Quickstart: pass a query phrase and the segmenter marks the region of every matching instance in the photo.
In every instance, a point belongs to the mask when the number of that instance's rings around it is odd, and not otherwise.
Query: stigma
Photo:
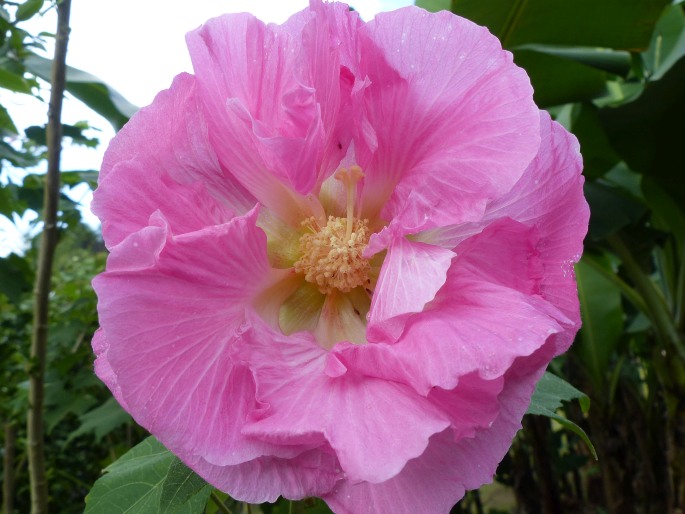
[[[368,244],[370,235],[368,220],[355,217],[354,209],[357,182],[364,176],[360,167],[355,165],[349,168],[342,168],[335,173],[334,178],[344,184],[346,191],[346,218],[329,216],[324,224],[312,216],[301,223],[307,231],[300,237],[299,244],[300,259],[294,263],[295,271],[304,275],[305,280],[317,285],[321,293],[328,294],[338,291],[346,293],[359,286],[366,287],[369,283],[370,263],[361,255]]]

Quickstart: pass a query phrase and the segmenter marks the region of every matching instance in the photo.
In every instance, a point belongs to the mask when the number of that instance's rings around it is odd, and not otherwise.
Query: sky
[[[156,93],[169,87],[174,76],[183,71],[193,72],[185,44],[185,34],[201,25],[204,21],[227,12],[250,12],[266,22],[282,23],[291,15],[308,5],[308,0],[197,0],[193,2],[177,0],[72,0],[67,64],[95,75],[119,92],[130,102],[141,107],[151,103]],[[88,136],[100,138],[101,145],[95,149],[65,145],[62,156],[62,170],[97,170],[109,140],[114,136],[114,131],[107,121],[67,95],[63,109],[63,122],[70,124],[85,120],[93,127]],[[10,95],[2,93],[0,101],[10,112],[19,129],[32,125],[44,124],[47,116],[47,102],[42,103],[23,95]],[[0,215],[0,257],[12,251],[20,252],[25,245],[22,234],[28,233],[35,214],[29,213],[23,218],[10,221]],[[391,10],[414,3],[413,0],[350,0],[350,4],[358,11],[363,19],[369,20],[378,12]],[[56,13],[52,10],[23,24],[23,28],[34,34],[43,31],[54,33],[56,25]],[[91,192],[83,185],[69,191],[71,198],[81,203],[85,221],[94,226],[98,221],[89,211]],[[21,179],[20,172],[10,170],[6,176],[16,181]],[[49,93],[46,87],[45,99]]]

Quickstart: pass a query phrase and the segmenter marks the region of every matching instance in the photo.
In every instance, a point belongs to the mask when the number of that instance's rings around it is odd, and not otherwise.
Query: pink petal
[[[506,287],[477,279],[466,273],[451,273],[445,288],[439,292],[434,304],[422,313],[411,318],[398,342],[391,345],[380,343],[361,346],[343,345],[337,350],[343,363],[349,368],[359,372],[392,380],[401,380],[412,385],[419,393],[426,394],[435,386],[449,390],[458,384],[460,377],[476,372],[484,379],[491,380],[503,375],[517,357],[529,355],[542,346],[550,336],[563,331],[569,322],[560,312],[539,297],[532,297]],[[458,260],[453,267],[459,267]]]
[[[351,136],[345,113],[350,87],[348,78],[341,77],[339,52],[335,32],[340,18],[355,16],[347,13],[340,7],[299,14],[285,26],[266,25],[250,15],[228,15],[211,20],[198,30],[189,34],[187,40],[203,99],[213,131],[212,140],[221,160],[239,181],[266,206],[288,221],[293,215],[292,210],[301,211],[304,200],[300,195],[306,195],[318,188],[325,178],[332,173],[346,152]]]
[[[459,378],[456,388],[448,390],[437,387],[432,389],[428,395],[428,400],[448,416],[451,422],[453,436],[455,440],[474,437],[478,430],[490,427],[499,414],[500,408],[498,398],[504,386],[504,377],[499,377],[492,380],[486,380],[480,377],[477,372]]]
[[[432,437],[426,449],[421,456],[409,461],[402,471],[397,476],[381,483],[357,482],[346,480],[340,481],[330,492],[322,497],[336,514],[385,514],[448,513],[454,504],[463,497],[465,491],[460,474],[453,464],[455,446],[449,429]]]
[[[512,439],[521,426],[521,419],[528,406],[535,384],[543,372],[552,354],[552,345],[547,345],[528,357],[519,357],[504,376],[496,381],[488,396],[492,397],[492,391],[503,388],[497,397],[497,414],[488,426],[480,428],[470,437],[455,438],[455,427],[432,436],[426,449],[421,456],[409,461],[402,471],[391,479],[381,483],[356,482],[348,480],[340,480],[333,490],[322,497],[337,514],[413,514],[419,512],[446,514],[468,489],[475,489],[486,483],[491,482],[498,465],[510,447]]]
[[[534,273],[538,276],[535,292],[543,296],[573,322],[575,328],[560,335],[557,340],[559,354],[568,348],[580,323],[579,307],[573,265],[579,258],[582,252],[582,240],[587,230],[589,209],[583,195],[582,162],[575,137],[549,118],[548,113],[540,112],[542,142],[538,154],[525,173],[509,193],[489,205],[483,221],[475,224],[453,225],[421,234],[418,239],[449,248],[453,248],[487,226],[497,222],[502,229],[503,219],[512,219],[529,228],[531,243],[534,247],[528,251],[535,254],[538,269]],[[496,251],[497,242],[495,237],[489,250],[482,246],[480,265],[492,270],[500,267],[503,273],[509,272],[511,278],[507,283],[525,292],[513,283],[515,276],[524,276],[525,272],[521,268],[532,263],[522,252],[517,258],[507,259]],[[509,236],[503,236],[502,245],[510,247],[517,235],[510,230],[513,226],[509,223]],[[508,259],[512,265],[503,266]]]
[[[408,460],[422,454],[431,435],[443,430],[448,424],[445,418],[432,406],[408,387],[399,383],[365,377],[352,373],[327,373],[326,352],[306,333],[286,337],[273,332],[267,326],[254,324],[251,331],[247,333],[250,365],[254,369],[258,385],[257,396],[263,404],[268,405],[243,432],[288,444],[310,444],[327,441],[335,452],[342,468],[349,479],[381,482],[399,473]]]
[[[126,410],[129,410],[121,393],[121,390],[116,380],[116,376],[107,359],[107,352],[109,348],[103,331],[100,327],[95,333],[91,344],[96,357],[94,365],[94,370],[97,376],[105,383],[121,406]]]
[[[243,214],[255,204],[254,199],[222,169],[207,139],[207,128],[196,103],[194,77],[183,73],[175,79],[170,89],[158,94],[153,104],[140,110],[118,134],[106,152],[93,202],[93,212],[103,221],[103,235],[109,248],[116,245],[129,234],[147,225],[148,217],[158,209],[162,211],[176,233],[196,230],[206,225],[226,222],[236,212]]]
[[[532,99],[532,89],[524,71],[513,65],[511,54],[502,50],[499,41],[484,28],[446,12],[430,14],[413,6],[379,15],[366,25],[362,33],[362,76],[367,73],[372,84],[363,91],[366,113],[376,133],[378,144],[375,152],[364,152],[364,145],[360,143],[360,164],[366,173],[364,188],[364,208],[368,216],[382,209],[382,217],[413,231],[481,218],[488,201],[507,192],[521,175],[536,153],[539,143],[539,115]]]
[[[269,125],[274,132],[285,123],[278,119],[280,103],[285,92],[295,86],[291,82],[293,62],[286,59],[295,44],[286,36],[280,38],[251,15],[244,13],[224,16],[210,20],[197,30],[187,34],[187,42],[211,132],[210,139],[217,151],[220,160],[250,193],[254,195],[260,202],[286,219],[289,211],[297,208],[299,199],[291,197],[286,184],[289,178],[286,169],[270,170],[266,160],[273,160],[270,155],[262,156],[260,138],[265,142]],[[311,166],[304,173],[311,180],[313,173]],[[313,106],[301,106],[311,115]]]
[[[426,304],[434,298],[436,293],[444,284],[447,272],[455,255],[452,251],[436,246],[423,243],[410,241],[403,237],[398,237],[391,245],[385,258],[372,300],[367,335],[369,340],[382,341],[394,341],[399,337],[409,316],[414,313],[421,312]]]
[[[583,248],[582,241],[587,231],[589,216],[589,208],[583,194],[582,160],[576,138],[551,119],[544,110],[541,114],[542,142],[540,152],[526,173],[508,195],[495,202],[489,207],[487,217],[492,218],[508,216],[536,229],[540,240],[537,249],[544,268],[540,285],[540,293],[573,321],[577,329],[581,324],[573,264],[579,260]],[[575,330],[568,334],[558,352],[565,351],[572,341]]]
[[[521,421],[529,405],[536,384],[544,372],[553,355],[554,349],[553,344],[547,343],[531,355],[517,358],[504,376],[504,386],[498,398],[499,406],[499,414],[490,427],[477,431],[474,438],[464,438],[458,441],[454,453],[456,457],[453,465],[461,471],[466,490],[476,489],[492,481],[498,465],[508,451],[515,435],[521,427]]]
[[[311,496],[321,496],[330,491],[340,476],[340,468],[332,451],[310,450],[292,458],[262,457],[235,466],[218,466],[192,455],[185,458],[186,464],[193,469],[212,485],[227,493],[234,499],[251,503],[275,502],[279,496],[295,500]]]
[[[475,277],[479,277],[487,281],[502,285],[529,295],[540,295],[540,285],[545,273],[544,267],[538,247],[540,243],[539,235],[536,228],[532,228],[508,218],[503,218],[488,225],[481,233],[466,240],[454,250],[460,255],[456,265],[463,271],[467,270]]]
[[[140,162],[132,160],[116,164],[99,182],[99,186],[94,195],[92,210],[101,219],[103,236],[110,250],[131,234],[147,226],[150,217],[156,210],[161,212],[174,232],[179,234],[196,231],[206,226],[221,224],[230,220],[236,213],[226,205],[221,203],[207,192],[205,185],[201,181],[191,185],[183,185],[176,182],[161,170],[161,176]]]
[[[235,348],[239,343],[245,308],[274,278],[267,262],[265,236],[255,225],[257,209],[246,216],[193,233],[173,237],[160,217],[154,220],[156,224],[133,234],[114,248],[108,264],[108,271],[95,278],[93,284],[99,297],[98,307],[104,339],[96,338],[95,347],[100,363],[96,370],[117,396],[121,398],[136,420],[174,452],[198,455],[215,464],[237,464],[264,455],[292,456],[302,449],[279,447],[242,435],[241,428],[250,412],[257,407],[254,382],[250,371],[234,359]]]

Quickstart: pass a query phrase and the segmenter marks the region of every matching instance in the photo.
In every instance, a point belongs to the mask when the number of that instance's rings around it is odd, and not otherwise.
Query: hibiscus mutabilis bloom
[[[581,159],[575,139],[534,105],[529,79],[487,30],[446,12],[431,14],[413,7],[383,14],[366,24],[344,5],[313,2],[282,25],[265,25],[246,13],[215,18],[187,36],[196,75],[182,74],[124,127],[107,150],[92,210],[100,217],[110,255],[106,271],[95,279],[101,328],[93,341],[97,374],[135,419],[209,482],[238,499],[255,502],[320,495],[337,513],[445,513],[466,491],[489,482],[518,429],[535,385],[551,358],[568,348],[580,323],[573,265],[581,253],[589,212],[582,195]]]

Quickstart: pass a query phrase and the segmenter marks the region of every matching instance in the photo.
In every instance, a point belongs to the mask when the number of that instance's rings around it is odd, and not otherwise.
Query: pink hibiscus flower
[[[446,513],[465,491],[489,482],[519,427],[536,382],[553,356],[567,350],[580,324],[573,265],[580,255],[589,215],[582,193],[581,160],[575,139],[534,105],[529,79],[487,30],[447,12],[432,14],[413,7],[383,14],[365,24],[343,4],[316,1],[282,25],[266,25],[246,13],[212,19],[187,37],[196,75],[182,74],[124,127],[107,150],[93,204],[110,253],[106,271],[95,279],[101,326],[93,342],[96,372],[132,417],[209,482],[241,501],[260,502],[320,495],[337,513]]]

